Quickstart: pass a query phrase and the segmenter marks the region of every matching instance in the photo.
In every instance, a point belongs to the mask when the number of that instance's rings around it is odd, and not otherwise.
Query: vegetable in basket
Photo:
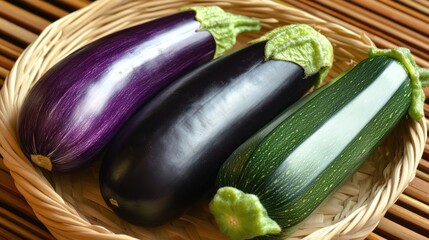
[[[299,24],[279,28],[258,39],[252,44],[234,53],[201,67],[175,82],[154,98],[133,117],[114,139],[103,160],[100,172],[100,186],[103,197],[108,205],[121,217],[132,223],[143,225],[160,225],[182,214],[205,193],[213,186],[218,171],[223,161],[243,142],[259,129],[324,78],[333,62],[333,48],[329,41],[317,31],[306,25]]]
[[[241,32],[259,30],[259,20],[225,12],[218,7],[189,7],[176,14],[158,19],[114,33],[93,42],[74,52],[51,68],[37,83],[31,90],[22,107],[18,127],[20,143],[24,152],[34,163],[45,169],[60,172],[70,172],[90,161],[103,149],[117,131],[136,110],[171,82],[197,66],[221,55],[234,45],[236,36]]]
[[[298,101],[255,134],[235,151],[222,166],[217,178],[216,184],[219,189],[210,204],[210,209],[220,229],[232,239],[246,239],[266,235],[257,239],[276,239],[287,234],[308,216],[335,190],[339,188],[358,168],[394,127],[408,112],[412,118],[417,120],[423,117],[423,109],[424,95],[421,82],[427,85],[429,78],[429,70],[417,67],[409,51],[403,48],[391,50],[371,49],[368,57],[335,81],[322,87]]]

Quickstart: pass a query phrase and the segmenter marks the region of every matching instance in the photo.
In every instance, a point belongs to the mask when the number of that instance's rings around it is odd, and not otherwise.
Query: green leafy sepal
[[[304,24],[292,24],[277,28],[257,39],[252,41],[252,43],[267,41],[265,48],[265,56],[266,60],[273,59],[293,62],[301,66],[304,70],[305,76],[310,76],[318,73],[319,76],[315,86],[319,86],[328,73],[333,63],[334,56],[333,47],[328,39],[323,35],[308,25]]]
[[[411,90],[412,88],[411,97],[411,104],[408,113],[410,117],[417,121],[424,117],[424,107],[425,95],[422,86],[429,86],[429,69],[422,68],[418,67],[409,49],[400,47],[393,49],[385,49],[371,48],[369,51],[368,56],[385,56],[393,58],[400,62],[404,66],[408,72],[409,76],[411,80]]]
[[[233,47],[236,42],[236,37],[243,32],[251,32],[260,30],[260,23],[257,19],[226,12],[218,6],[192,6],[179,9],[182,11],[187,11],[192,10],[196,12],[196,18],[201,24],[199,31],[205,30],[211,33],[216,43],[216,48],[214,58],[216,58],[224,54],[228,50]]]
[[[231,240],[249,239],[258,236],[262,236],[268,234],[276,234],[281,232],[280,226],[273,220],[269,217],[266,210],[259,200],[257,196],[252,194],[247,194],[233,187],[222,187],[217,192],[215,196],[209,205],[211,213],[214,215],[220,230],[226,234]]]

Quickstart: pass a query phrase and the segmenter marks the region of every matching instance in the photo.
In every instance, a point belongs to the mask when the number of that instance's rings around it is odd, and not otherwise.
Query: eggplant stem
[[[260,23],[257,19],[240,15],[229,13],[231,14],[227,14],[230,16],[230,21],[232,24],[236,38],[240,33],[249,32],[256,32],[260,30]]]
[[[199,6],[192,6],[179,9],[182,11],[192,10],[196,12],[196,18],[201,24],[199,30],[207,30],[212,36],[216,44],[216,48],[214,58],[218,58],[235,45],[237,35],[243,32],[254,32],[260,30],[260,21],[257,19],[245,16],[233,14],[225,11],[217,6],[209,6],[205,7]]]
[[[334,55],[333,46],[327,38],[315,29],[305,24],[291,24],[277,28],[250,42],[251,43],[256,43],[266,41],[265,50],[265,59],[271,60],[277,60],[293,62],[303,68],[305,74],[305,78],[313,75],[318,74],[315,87],[319,87],[331,68],[333,63]]]
[[[31,157],[32,162],[36,164],[36,165],[40,167],[48,170],[49,171],[53,170],[52,169],[52,162],[50,158],[50,157],[38,154],[32,154]]]

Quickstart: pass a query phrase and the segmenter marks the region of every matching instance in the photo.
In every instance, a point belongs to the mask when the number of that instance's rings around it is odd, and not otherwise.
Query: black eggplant
[[[327,39],[319,33],[306,25],[292,25],[279,29],[249,46],[197,69],[174,83],[153,99],[132,118],[114,139],[103,160],[100,172],[100,188],[106,203],[121,217],[132,223],[143,225],[159,225],[181,215],[211,187],[221,165],[235,149],[255,132],[309,90],[320,76],[324,76],[332,63],[332,47]],[[290,51],[301,52],[306,60],[313,59],[318,63],[311,65],[316,71],[308,73],[308,67],[303,68],[296,63],[282,60],[270,60],[270,48],[290,44],[287,49],[277,48],[282,50],[282,56],[288,55]],[[285,32],[298,32],[298,36]],[[312,38],[317,41],[305,42]]]

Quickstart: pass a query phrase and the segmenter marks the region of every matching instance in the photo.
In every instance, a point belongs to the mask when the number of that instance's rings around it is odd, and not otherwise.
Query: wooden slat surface
[[[49,21],[35,14],[21,8],[11,3],[4,1],[0,1],[0,15],[20,25],[33,32],[38,33],[51,23]]]
[[[283,0],[284,3],[304,10],[323,19],[343,26],[353,31],[368,34],[378,47],[389,48],[397,46],[403,46],[409,48],[415,56],[418,64],[423,67],[429,67],[429,0],[404,0],[400,1],[386,0],[375,1],[371,0],[329,0],[311,1]],[[0,0],[0,88],[14,63],[26,46],[36,39],[42,30],[53,21],[91,3],[87,0],[66,0],[50,1],[28,0],[4,1]],[[429,143],[427,143],[424,155],[418,167],[417,175],[410,185],[400,197],[395,205],[391,207],[376,229],[366,238],[370,240],[393,239],[429,239]],[[52,237],[43,225],[38,221],[33,212],[14,186],[13,181],[1,160],[0,155],[0,239],[52,239]],[[429,104],[425,103],[426,118],[429,118]],[[429,90],[425,88],[426,96],[429,96]]]

